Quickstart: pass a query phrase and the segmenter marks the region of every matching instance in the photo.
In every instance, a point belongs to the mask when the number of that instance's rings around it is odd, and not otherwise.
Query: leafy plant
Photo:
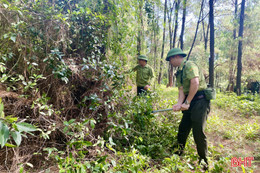
[[[150,158],[146,156],[139,153],[138,150],[137,150],[133,148],[129,151],[121,152],[117,152],[116,155],[119,159],[115,164],[114,162],[114,166],[113,170],[119,172],[126,173],[130,171],[130,172],[135,173],[141,173],[145,171],[149,166],[149,162]]]
[[[46,115],[50,116],[53,115],[53,114],[55,111],[52,104],[50,105],[49,106],[48,102],[50,99],[44,92],[41,97],[37,98],[34,102],[33,100],[33,103],[31,107],[32,109],[37,108],[37,109],[39,113],[40,114],[44,116]]]
[[[25,122],[18,122],[18,118],[10,116],[4,116],[4,106],[1,99],[0,100],[0,143],[2,149],[4,146],[11,147],[19,146],[20,145],[22,141],[22,137],[26,137],[26,133],[33,135],[31,132],[33,132],[37,130],[38,129],[34,126]],[[11,139],[13,139],[16,145],[12,144],[10,143],[12,143]],[[9,144],[8,142],[9,140]]]
[[[232,112],[240,114],[246,116],[259,115],[260,113],[260,106],[259,108],[260,100],[260,96],[258,95],[249,94],[238,96],[234,93],[219,93],[216,100],[212,100],[214,101],[212,102],[221,108],[232,111]]]
[[[48,152],[48,157],[52,157],[57,161],[60,171],[60,172],[79,173],[83,173],[88,171],[95,172],[100,172],[108,170],[110,164],[106,160],[107,156],[102,154],[102,152],[104,149],[104,142],[102,138],[98,140],[94,144],[91,142],[86,140],[86,137],[90,135],[92,129],[94,129],[96,121],[93,119],[87,119],[80,122],[76,122],[75,118],[68,121],[64,121],[64,125],[63,132],[66,136],[68,140],[66,144],[67,148],[67,152],[60,151],[56,148],[45,148],[44,151]],[[92,147],[96,147],[96,152],[100,153],[94,158],[86,160],[89,152],[88,150]]]
[[[68,83],[69,79],[68,79],[71,74],[71,71],[65,63],[62,57],[64,56],[57,48],[52,50],[48,57],[43,60],[43,62],[47,63],[49,68],[52,69],[52,74],[53,72],[54,76],[59,78],[66,83]]]

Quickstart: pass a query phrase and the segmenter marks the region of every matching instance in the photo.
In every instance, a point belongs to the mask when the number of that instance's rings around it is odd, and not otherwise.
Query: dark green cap
[[[172,57],[176,55],[180,55],[184,57],[186,57],[186,55],[181,49],[177,48],[172,48],[168,53],[166,59],[166,61],[170,61],[170,57]]]
[[[148,61],[148,58],[144,55],[139,55],[138,58],[138,60],[144,60]]]

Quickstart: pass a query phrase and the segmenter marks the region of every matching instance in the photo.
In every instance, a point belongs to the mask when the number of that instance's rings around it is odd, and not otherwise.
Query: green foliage
[[[237,96],[233,93],[220,93],[217,95],[217,99],[212,101],[215,104],[219,107],[225,109],[225,110],[229,110],[232,112],[245,116],[260,115],[260,109],[259,105],[260,103],[260,99],[259,95],[255,94],[255,95],[250,94],[246,94],[241,96]]]
[[[0,33],[1,48],[0,53],[0,78],[2,90],[17,92],[20,97],[32,103],[25,111],[26,116],[35,120],[44,120],[42,129],[38,129],[27,123],[27,117],[21,121],[11,116],[4,116],[4,105],[0,102],[0,145],[12,147],[21,145],[22,139],[36,130],[42,131],[40,137],[44,137],[47,157],[55,160],[59,167],[60,172],[175,172],[200,172],[200,168],[195,163],[198,159],[192,137],[188,138],[186,149],[186,153],[182,158],[172,153],[171,148],[176,141],[177,132],[181,114],[172,112],[152,114],[151,110],[172,107],[178,97],[177,90],[163,86],[156,86],[156,92],[143,97],[132,97],[132,83],[123,77],[122,72],[136,63],[136,51],[137,38],[141,31],[142,53],[147,54],[150,63],[155,67],[155,72],[159,67],[158,59],[161,45],[161,16],[163,3],[159,0],[153,1],[131,1],[121,0],[107,1],[81,0],[75,1],[63,0],[11,1],[3,0],[1,4]],[[228,63],[238,39],[231,38],[236,20],[232,21],[231,11],[221,11],[218,5],[230,7],[228,1],[215,3],[218,17],[216,24],[218,39],[216,39],[216,86],[221,89],[226,89],[230,63]],[[249,1],[246,16],[248,23],[245,29],[245,56],[251,58],[244,58],[243,63],[246,70],[251,69],[241,80],[245,81],[247,77],[257,78],[259,46],[257,19],[255,14],[259,14],[259,3]],[[209,133],[219,133],[227,140],[239,140],[246,139],[250,141],[255,141],[259,133],[259,127],[257,121],[246,122],[242,125],[219,117],[217,113],[213,112],[211,117]],[[243,118],[260,114],[259,105],[259,96],[249,94],[238,97],[234,94],[219,93],[217,99],[211,102],[220,110],[228,112],[232,116],[236,114]],[[222,153],[217,151],[218,147],[209,146],[209,156],[212,163],[212,172],[229,172],[228,164],[229,158]],[[196,42],[191,57],[204,67],[208,66],[207,58],[209,54],[202,43]],[[193,22],[185,27],[185,45],[189,45],[193,37]],[[188,2],[188,14],[197,16],[197,2]],[[167,84],[167,69],[164,63],[162,83]],[[203,20],[204,29],[199,29],[198,35],[203,35],[207,22]],[[25,162],[20,165],[32,167],[31,163]],[[165,43],[165,53],[169,48],[169,43]],[[81,95],[76,97],[69,97],[75,94]],[[32,112],[34,117],[26,114]],[[203,73],[208,74],[206,68]],[[76,119],[69,119],[72,115]],[[23,172],[23,166],[19,172]],[[74,64],[76,69],[71,68]],[[189,47],[185,46],[187,52]]]
[[[126,173],[130,171],[130,172],[135,173],[141,173],[145,171],[149,166],[149,164],[150,158],[146,156],[139,153],[138,150],[137,150],[133,148],[129,151],[121,152],[117,152],[115,156],[119,158],[116,163],[117,164],[112,165],[114,166],[113,171],[115,171],[119,173]]]
[[[161,158],[168,154],[167,150],[172,145],[173,135],[176,135],[176,128],[173,128],[174,125],[171,118],[172,117],[164,116],[160,118],[150,112],[153,110],[153,105],[158,98],[158,94],[151,93],[146,96],[138,97],[134,97],[131,101],[129,105],[125,105],[124,109],[126,116],[122,116],[120,113],[111,115],[112,120],[109,124],[111,125],[108,131],[108,135],[113,137],[115,144],[115,148],[120,151],[128,145],[129,150],[130,154],[136,153],[138,149],[141,154],[149,156],[153,158]],[[129,103],[129,100],[126,96],[120,99],[122,104],[123,100]],[[140,168],[135,170],[135,171],[144,169],[140,167]],[[145,165],[146,163],[141,164]],[[161,137],[164,136],[165,138]]]
[[[87,171],[96,172],[100,172],[108,170],[110,164],[106,161],[107,155],[101,153],[104,152],[105,146],[104,147],[105,142],[102,138],[98,139],[94,144],[90,141],[86,140],[87,138],[91,138],[92,129],[94,129],[96,121],[93,119],[88,119],[81,121],[77,122],[74,118],[68,121],[64,121],[64,127],[62,132],[66,137],[67,141],[66,146],[66,152],[62,150],[60,151],[56,148],[45,148],[44,151],[48,152],[48,157],[54,158],[57,162],[60,170],[60,172],[79,173],[83,173]],[[87,159],[91,150],[97,152],[96,158],[91,158]]]
[[[173,100],[177,93],[177,89],[167,89],[164,87],[159,87],[157,92],[161,92],[162,96],[169,98],[164,100],[155,93],[151,93],[146,96],[140,97],[134,97],[130,100],[124,95],[126,91],[121,91],[117,97],[121,97],[120,103],[124,105],[120,107],[122,111],[116,114],[112,113],[109,115],[110,125],[104,139],[100,138],[97,140],[91,140],[92,131],[97,123],[94,119],[83,119],[79,121],[74,119],[63,122],[63,133],[66,137],[67,141],[66,146],[66,151],[55,148],[45,148],[49,158],[55,159],[58,164],[60,172],[65,172],[78,173],[90,171],[91,172],[143,172],[177,172],[175,171],[189,172],[192,170],[195,172],[201,172],[201,167],[196,164],[198,160],[196,149],[192,146],[194,142],[192,138],[188,138],[185,155],[181,157],[172,153],[171,148],[176,139],[180,115],[171,113],[151,114],[152,109],[164,107],[177,101]],[[230,156],[223,157],[223,153],[218,152],[218,147],[210,145],[209,147],[210,171],[217,172],[232,172],[228,166],[230,162]],[[246,130],[246,138],[251,139],[255,139],[251,135],[257,132],[257,126],[250,129],[248,124],[244,124],[238,132]],[[215,127],[211,122],[220,122],[220,119],[211,119],[209,123],[210,128]],[[96,97],[89,97],[93,102],[100,100]],[[95,157],[88,155],[94,151],[96,152]],[[219,147],[223,148],[223,144]]]
[[[230,162],[231,158],[227,157],[223,157],[222,159],[221,157],[219,161],[218,159],[218,161],[214,163],[212,171],[215,172],[231,172],[231,171],[226,169],[226,168]]]
[[[6,124],[2,123],[2,121],[0,121],[0,133],[1,137],[0,140],[1,148],[5,145],[9,137],[9,130]]]
[[[180,158],[176,155],[173,155],[173,156],[169,158],[165,158],[162,163],[163,163],[163,168],[161,169],[167,172],[175,172],[179,170],[183,170],[184,167],[183,166],[181,163],[181,162]]]
[[[31,132],[33,132],[37,130],[36,127],[30,124],[23,122],[18,122],[18,118],[11,116],[4,116],[4,106],[1,99],[0,100],[0,116],[1,114],[0,121],[0,144],[2,149],[4,146],[11,147],[15,147],[20,145],[22,141],[22,136],[27,138],[26,133],[33,135]],[[16,145],[12,144],[12,139],[13,139]],[[9,143],[6,142],[10,141],[9,142]]]
[[[68,83],[69,79],[68,79],[71,74],[71,71],[65,63],[63,59],[61,58],[64,56],[57,48],[53,50],[52,50],[48,57],[42,61],[49,65],[47,67],[51,69],[54,76],[59,78],[66,83]]]
[[[38,98],[34,101],[33,102],[31,107],[32,109],[37,108],[39,113],[39,114],[44,116],[46,115],[50,116],[54,114],[53,113],[56,111],[53,109],[53,105],[50,104],[49,106],[48,102],[50,99],[44,92],[41,97]]]
[[[127,143],[139,150],[141,154],[147,155],[153,158],[160,158],[164,157],[169,154],[167,150],[173,145],[173,141],[175,140],[175,136],[177,132],[177,125],[174,121],[174,117],[170,115],[168,116],[164,115],[160,116],[155,115],[150,112],[152,112],[154,103],[159,99],[157,94],[151,93],[146,96],[140,97],[135,97],[131,100],[131,104],[125,107],[125,112],[126,116],[120,116],[119,114],[111,115],[114,119],[114,122],[110,122],[112,128],[108,131],[108,135],[113,137],[117,139],[113,141],[116,143],[116,148],[123,148]],[[120,124],[115,124],[117,122]]]

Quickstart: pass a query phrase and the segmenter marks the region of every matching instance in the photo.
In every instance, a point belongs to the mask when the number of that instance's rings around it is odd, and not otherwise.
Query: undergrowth
[[[77,173],[96,172],[202,172],[201,167],[197,165],[198,159],[192,135],[188,139],[185,154],[180,157],[174,154],[171,147],[175,144],[179,124],[182,116],[180,112],[176,113],[172,111],[153,114],[151,110],[170,108],[177,102],[178,93],[176,88],[167,88],[163,85],[159,86],[146,96],[136,97],[131,90],[132,86],[127,86],[123,69],[123,61],[115,55],[107,55],[106,52],[111,52],[110,47],[120,47],[119,42],[111,42],[107,34],[111,34],[109,18],[115,14],[110,15],[107,8],[114,8],[113,4],[97,4],[101,1],[96,2],[96,6],[90,7],[87,1],[56,1],[43,0],[25,2],[21,1],[4,1],[0,4],[1,18],[0,40],[2,44],[0,51],[0,96],[2,100],[0,104],[0,170],[11,172],[51,172],[51,166],[56,166],[59,172]],[[213,109],[212,115],[209,119],[208,133],[221,133],[227,139],[239,139],[240,143],[245,140],[257,142],[259,134],[259,128],[257,120],[253,124],[249,121],[243,125],[228,121],[220,113],[233,117],[237,116],[243,120],[252,119],[259,115],[259,96],[249,94],[238,97],[234,94],[218,93],[216,100],[212,102],[213,107],[224,112],[219,113]],[[210,172],[235,172],[229,165],[233,153],[223,153],[222,146],[210,143],[209,150]],[[253,168],[244,168],[251,172]],[[239,134],[243,131],[244,135]]]
[[[219,93],[217,99],[213,101],[213,104],[215,104],[220,108],[229,111],[234,113],[232,114],[236,114],[240,116],[245,116],[260,115],[260,98],[259,94],[244,94],[240,96],[238,96],[234,93]]]

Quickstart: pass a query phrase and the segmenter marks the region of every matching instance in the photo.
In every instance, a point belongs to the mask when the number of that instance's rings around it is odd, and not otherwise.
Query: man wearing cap
[[[178,103],[173,106],[173,111],[182,111],[183,115],[180,123],[179,128],[177,139],[178,143],[174,146],[175,154],[181,155],[185,147],[186,141],[189,134],[192,128],[194,140],[196,144],[199,157],[199,165],[203,159],[204,160],[207,168],[208,164],[207,157],[207,140],[206,136],[204,132],[205,127],[209,108],[209,101],[205,97],[204,91],[207,87],[204,76],[202,72],[194,62],[190,61],[185,61],[184,58],[186,55],[181,49],[177,48],[173,48],[168,52],[166,60],[170,62],[174,67],[179,67],[176,74],[178,90],[179,90]]]
[[[138,65],[131,70],[130,72],[134,71],[138,72],[136,74],[137,94],[138,96],[142,94],[146,94],[146,91],[149,90],[152,83],[153,77],[154,77],[153,70],[147,63],[148,59],[145,55],[139,55],[138,58]]]

